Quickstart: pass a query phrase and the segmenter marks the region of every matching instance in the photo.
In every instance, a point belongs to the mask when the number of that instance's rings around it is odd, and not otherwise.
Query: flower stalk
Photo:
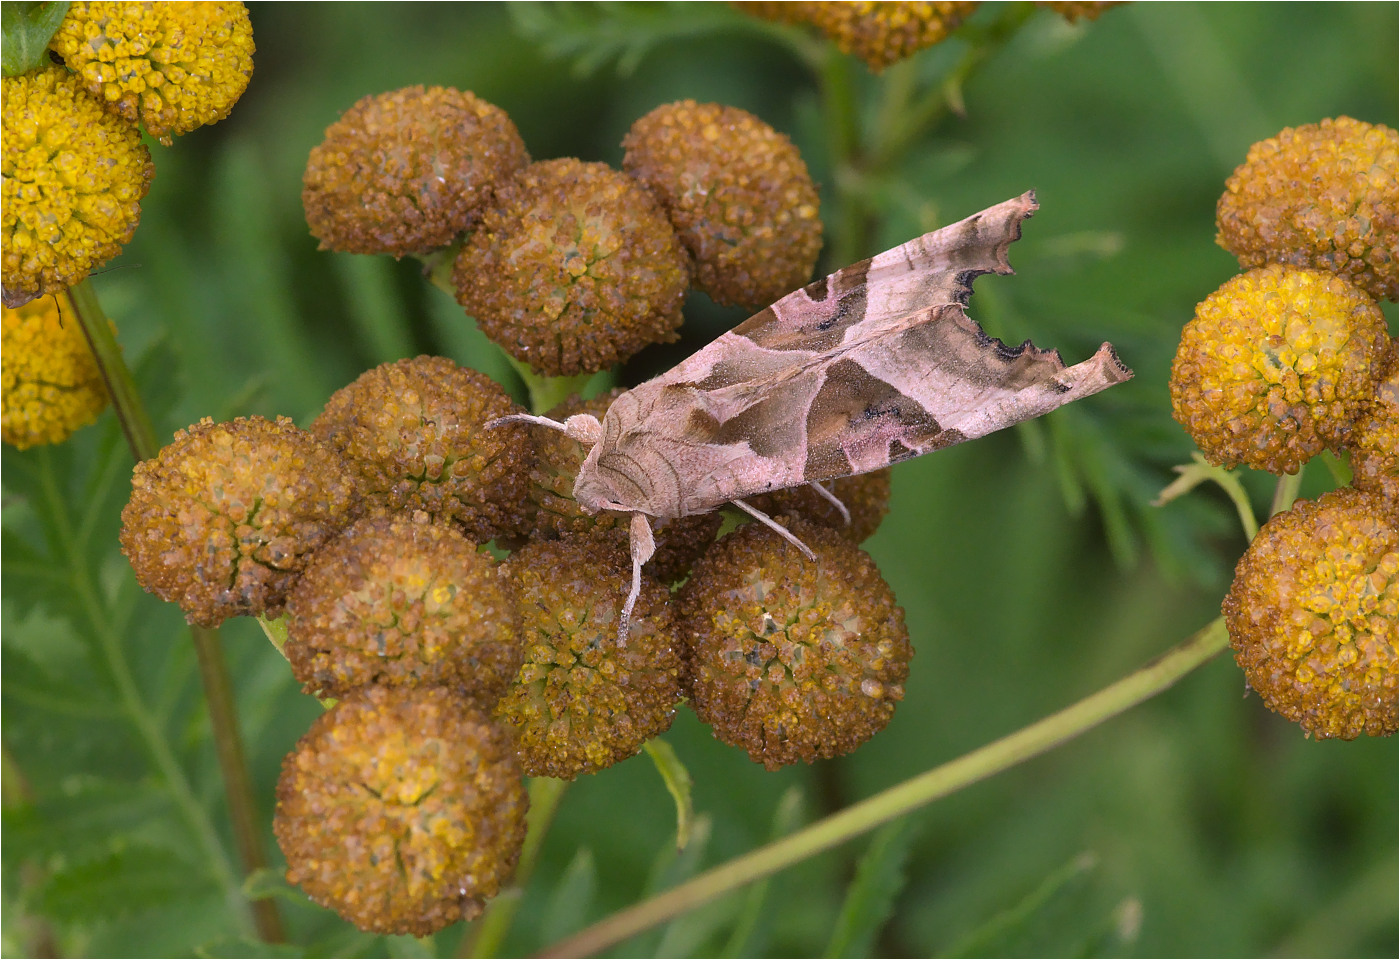
[[[268,867],[241,735],[238,728],[236,705],[218,630],[191,626],[191,631],[236,842],[246,875]],[[96,359],[122,431],[137,463],[151,458],[158,453],[154,429],[114,335],[112,325],[101,306],[90,280],[85,279],[68,291],[77,321]],[[249,903],[258,934],[265,942],[282,942],[286,938],[275,901],[262,898]]]

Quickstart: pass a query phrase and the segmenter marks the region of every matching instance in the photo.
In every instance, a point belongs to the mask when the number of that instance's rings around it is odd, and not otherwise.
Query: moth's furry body
[[[964,312],[974,278],[985,273],[1010,274],[1006,251],[1038,204],[1030,192],[830,275],[779,300],[659,377],[618,396],[600,421],[580,415],[561,425],[541,418],[523,418],[565,429],[591,448],[577,476],[573,496],[585,511],[616,510],[633,513],[634,596],[651,536],[645,517],[672,518],[708,512],[732,502],[767,521],[742,499],[762,492],[859,474],[1001,429],[1107,388],[1133,376],[1107,342],[1086,362],[1066,368],[1055,350],[1041,351],[1028,342],[1012,348],[987,335]]]

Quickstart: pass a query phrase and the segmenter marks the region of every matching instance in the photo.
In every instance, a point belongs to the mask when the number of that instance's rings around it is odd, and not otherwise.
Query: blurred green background
[[[1227,500],[1209,488],[1160,509],[1148,504],[1193,446],[1170,418],[1166,379],[1180,329],[1196,303],[1238,270],[1214,241],[1214,201],[1253,141],[1337,114],[1397,125],[1397,7],[1393,4],[1130,4],[1075,27],[1041,10],[966,83],[966,116],[948,114],[893,170],[863,186],[879,221],[866,255],[1035,187],[1042,207],[1010,254],[1019,276],[979,280],[971,311],[997,336],[1058,347],[1071,363],[1112,339],[1136,380],[1036,423],[899,466],[891,517],[867,545],[904,605],[916,651],[905,699],[885,732],[846,759],[769,774],[717,740],[683,707],[668,738],[691,771],[704,829],[683,857],[674,857],[674,807],[644,756],[576,783],[565,799],[505,951],[527,953],[679,877],[763,844],[784,796],[800,798],[796,822],[809,821],[1021,727],[1115,680],[1214,618],[1244,541]],[[287,414],[305,426],[332,392],[373,364],[423,352],[446,354],[521,390],[503,361],[413,263],[316,251],[299,200],[302,166],[326,126],[360,97],[419,82],[466,88],[509,111],[536,160],[568,155],[618,164],[629,123],[658,104],[683,97],[744,107],[795,138],[830,204],[834,182],[818,89],[803,63],[728,7],[281,3],[250,6],[258,50],[252,84],[228,120],[153,150],[158,170],[134,242],[96,281],[163,437],[201,417]],[[1397,949],[1397,761],[1394,741],[1314,742],[1264,708],[1224,656],[1161,697],[1047,756],[928,807],[882,839],[864,925],[834,947],[850,955],[1396,955]],[[249,955],[229,893],[237,870],[191,646],[178,611],[139,592],[115,543],[131,463],[110,414],[62,447],[4,454],[4,953]],[[263,821],[270,824],[278,764],[318,711],[252,621],[223,628]],[[798,956],[826,952],[865,839],[774,877],[744,953]],[[292,891],[277,901],[297,943],[272,955],[453,955],[460,926],[427,941],[363,936]],[[619,948],[617,955],[714,955],[728,945],[742,893]],[[635,384],[744,317],[692,297],[683,345],[646,351],[620,373]],[[918,55],[908,77],[935,83],[966,49],[960,38]],[[871,122],[882,83],[853,61],[861,123]],[[1263,512],[1273,480],[1245,478]],[[986,4],[973,24],[994,21],[1006,5]],[[1315,464],[1305,494],[1332,484]]]

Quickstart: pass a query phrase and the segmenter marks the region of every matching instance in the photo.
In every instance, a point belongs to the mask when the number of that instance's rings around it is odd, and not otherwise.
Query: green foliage
[[[567,155],[618,162],[627,126],[661,101],[689,97],[742,106],[794,137],[819,182],[830,243],[864,256],[1034,187],[1043,206],[1011,253],[1018,277],[979,279],[972,312],[1008,343],[1030,338],[1075,362],[1109,339],[1138,374],[1133,382],[1023,428],[899,466],[890,519],[867,545],[905,608],[917,651],[904,700],[889,728],[848,759],[769,774],[720,742],[683,707],[667,740],[690,777],[691,841],[676,853],[676,807],[648,759],[634,759],[570,787],[500,951],[520,955],[856,800],[996,738],[1098,689],[1213,619],[1244,542],[1231,498],[1208,484],[1160,508],[1150,504],[1192,449],[1167,412],[1166,375],[1182,323],[1237,265],[1213,243],[1215,197],[1251,143],[1290,125],[1341,114],[1397,125],[1394,5],[1128,5],[1076,26],[1018,5],[987,4],[958,36],[877,78],[799,28],[757,22],[726,4],[252,5],[259,56],[250,88],[227,120],[156,151],[157,175],[126,254],[95,280],[162,441],[201,416],[289,415],[305,426],[332,392],[376,362],[437,352],[496,377],[524,401],[526,386],[448,296],[424,282],[421,264],[317,252],[299,208],[300,170],[326,125],[361,96],[419,82],[468,88],[511,113],[536,159]],[[1392,742],[1314,743],[1262,708],[1226,657],[1089,737],[929,807],[916,835],[878,834],[865,850],[827,853],[616,947],[614,955],[816,955],[842,917],[835,953],[1189,955],[1395,953],[1397,759]],[[0,664],[3,669],[5,954],[25,956],[50,943],[65,955],[455,956],[460,926],[423,941],[361,935],[277,880],[283,865],[268,830],[279,763],[319,711],[252,621],[222,628],[271,873],[243,882],[189,633],[178,611],[140,592],[115,542],[131,459],[110,413],[61,447],[4,452]],[[692,297],[681,344],[646,351],[617,374],[628,385],[660,371],[743,317]],[[284,916],[291,946],[256,943],[244,891],[270,897]],[[855,143],[909,146],[836,156],[829,83],[844,85]],[[1030,19],[990,47],[960,87],[965,115],[954,112],[940,84],[1009,18]],[[1258,514],[1268,508],[1270,479],[1238,475]],[[1317,465],[1304,475],[1304,497],[1333,484]]]
[[[6,77],[16,76],[42,66],[47,62],[47,46],[66,14],[69,4],[66,0],[8,0],[0,6],[0,32],[3,36],[3,50],[0,54],[0,72]]]

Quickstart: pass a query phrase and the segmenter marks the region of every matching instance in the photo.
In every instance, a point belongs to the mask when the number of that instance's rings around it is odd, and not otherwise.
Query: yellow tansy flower
[[[3,363],[0,368],[0,420],[3,424],[3,442],[22,449],[41,444],[61,443],[77,429],[94,421],[107,403],[108,396],[96,362],[77,324],[66,294],[39,299],[17,309],[3,308]]]
[[[173,136],[225,118],[251,79],[254,46],[247,8],[241,3],[185,2],[75,2],[49,45],[80,78],[88,91],[125,119],[143,124],[150,134],[169,146]]]
[[[3,139],[0,143],[3,207],[0,211],[0,247],[3,251],[4,304],[15,308],[40,295],[61,292],[85,278],[91,270],[117,255],[134,232],[154,168],[135,126],[105,113],[71,75],[57,66],[3,79]]]

